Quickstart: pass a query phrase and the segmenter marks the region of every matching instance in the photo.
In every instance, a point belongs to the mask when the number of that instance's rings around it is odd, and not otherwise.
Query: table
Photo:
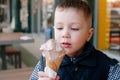
[[[7,69],[5,55],[5,47],[6,45],[10,45],[22,43],[29,43],[34,42],[34,40],[32,36],[32,35],[18,32],[14,33],[0,33],[0,44],[1,52],[2,64],[2,68],[3,70]]]
[[[23,68],[19,69],[7,70],[0,71],[0,80],[29,80],[30,75],[32,74],[33,68]]]

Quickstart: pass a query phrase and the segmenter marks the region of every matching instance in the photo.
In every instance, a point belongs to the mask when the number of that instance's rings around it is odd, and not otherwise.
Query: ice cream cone
[[[53,40],[48,40],[47,42],[42,45],[41,46],[40,50],[44,51],[42,53],[46,60],[46,64],[45,71],[48,75],[49,77],[54,78],[56,77],[57,73],[58,70],[62,61],[65,54],[63,53],[65,53],[64,48],[60,47],[62,46],[54,40],[52,39]]]
[[[46,59],[46,66],[50,68],[56,72],[57,72],[61,63],[63,59],[64,55],[61,55],[61,56],[56,59],[57,60],[51,61],[47,58]]]

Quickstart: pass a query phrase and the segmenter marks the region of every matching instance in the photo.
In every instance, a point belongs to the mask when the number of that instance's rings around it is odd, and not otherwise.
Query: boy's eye
[[[80,29],[76,28],[71,28],[71,30],[79,31],[78,30]]]
[[[64,29],[60,27],[58,28],[55,29],[61,30]]]

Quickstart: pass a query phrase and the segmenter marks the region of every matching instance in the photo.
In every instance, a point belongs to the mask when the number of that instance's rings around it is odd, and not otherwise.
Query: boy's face
[[[67,55],[72,57],[73,56],[74,56],[79,55],[75,53],[78,51],[82,51],[83,48],[86,42],[90,40],[91,36],[92,36],[93,30],[88,23],[91,23],[90,20],[86,19],[82,11],[78,11],[72,8],[67,8],[69,9],[65,9],[61,11],[60,10],[56,10],[55,15],[54,23],[55,35],[55,40],[56,40],[65,48],[66,52]]]

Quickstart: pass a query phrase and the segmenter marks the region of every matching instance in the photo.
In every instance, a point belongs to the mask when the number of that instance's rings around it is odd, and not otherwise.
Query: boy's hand
[[[51,78],[50,79],[48,75],[47,77],[47,74],[45,72],[41,71],[38,73],[39,79],[40,80],[59,80],[61,78],[58,76],[57,75],[55,79]]]

